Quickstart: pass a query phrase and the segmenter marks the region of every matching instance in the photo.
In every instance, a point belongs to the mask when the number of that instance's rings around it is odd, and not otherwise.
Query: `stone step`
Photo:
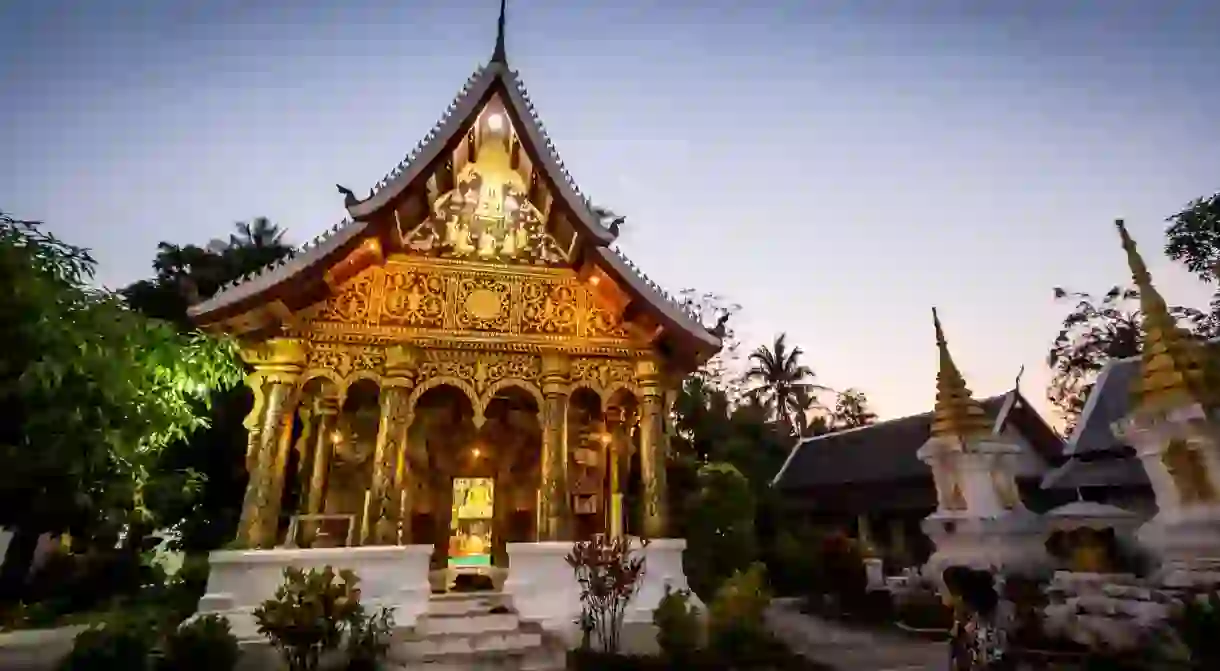
[[[437,616],[462,616],[472,614],[485,614],[496,608],[511,609],[509,597],[505,594],[494,592],[475,592],[438,595],[433,595],[429,599],[426,611],[428,615]]]
[[[475,614],[463,616],[447,615],[443,616],[423,615],[417,620],[414,630],[418,637],[433,635],[456,634],[476,634],[486,632],[500,632],[517,630],[521,623],[519,616],[514,613],[510,612],[502,614]]]
[[[542,645],[542,635],[535,633],[513,630],[497,632],[483,632],[471,634],[434,634],[409,640],[403,640],[393,645],[391,653],[397,657],[406,660],[426,659],[433,656],[460,653],[503,652],[515,652]]]
[[[492,651],[465,653],[454,653],[439,655],[417,660],[403,660],[391,658],[387,668],[399,671],[563,671],[566,667],[566,656],[564,651],[541,646],[515,651]]]

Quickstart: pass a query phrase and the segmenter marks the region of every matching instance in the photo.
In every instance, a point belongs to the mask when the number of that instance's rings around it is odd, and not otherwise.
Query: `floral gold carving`
[[[417,272],[387,272],[384,276],[384,288],[380,319],[387,323],[426,328],[444,328],[446,284],[443,277],[432,274]]]
[[[455,316],[456,328],[463,330],[490,331],[509,331],[509,312],[508,307],[511,303],[511,288],[508,283],[497,279],[493,276],[476,276],[457,280],[456,285],[457,304],[460,308]]]
[[[605,343],[616,341],[625,346],[634,346],[626,325],[614,312],[599,304],[590,289],[578,280],[574,271],[548,268],[508,268],[470,262],[396,257],[381,267],[371,268],[339,288],[337,294],[302,313],[300,321],[290,329],[290,334],[316,339],[315,333],[326,332],[344,336],[373,336],[398,338],[416,333],[428,337],[455,334],[495,335],[499,337],[528,336],[536,343]]]
[[[373,274],[367,272],[360,275],[343,285],[339,293],[326,301],[322,311],[322,318],[329,321],[335,321],[347,323],[361,323],[369,321],[370,317],[371,291],[373,284]]]
[[[453,350],[427,350],[419,366],[418,381],[423,382],[434,377],[454,378],[467,382],[480,393],[501,380],[514,379],[537,383],[541,374],[541,362],[538,356],[526,354]]]
[[[310,372],[319,371],[332,371],[341,380],[361,371],[367,371],[378,373],[382,370],[385,360],[385,353],[383,348],[319,342],[314,344],[309,353],[307,367]]]
[[[635,371],[631,362],[622,360],[599,357],[581,357],[573,360],[571,373],[573,382],[583,382],[600,391],[606,391],[620,385],[634,387]]]
[[[558,281],[540,280],[525,283],[522,289],[522,320],[521,329],[523,333],[535,333],[551,335],[572,335],[576,334],[579,311],[576,288],[570,284]]]

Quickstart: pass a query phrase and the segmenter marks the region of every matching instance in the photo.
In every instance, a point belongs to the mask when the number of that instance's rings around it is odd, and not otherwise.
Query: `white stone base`
[[[573,570],[565,561],[574,544],[566,541],[549,541],[529,543],[507,543],[506,548],[509,560],[508,574],[503,585],[503,591],[511,596],[513,606],[524,620],[535,622],[568,641],[577,630],[576,620],[580,613],[580,589]]]
[[[578,618],[581,612],[580,587],[573,570],[565,561],[573,546],[573,542],[508,543],[509,567],[503,591],[511,596],[513,605],[523,619],[541,624],[544,628],[571,643],[579,639]],[[689,589],[682,562],[682,556],[686,546],[685,539],[654,539],[642,550],[645,558],[644,574],[638,591],[628,606],[624,616],[627,624],[651,624],[653,611],[663,597],[667,583],[672,590]],[[692,602],[703,611],[703,603],[692,593]]]
[[[370,607],[388,607],[393,609],[396,626],[411,627],[426,608],[429,594],[428,571],[432,545],[374,546],[331,548],[216,551],[209,556],[210,568],[207,589],[199,604],[199,614],[215,613],[225,616],[230,622],[234,635],[241,639],[250,639],[259,637],[251,611],[272,596],[283,581],[283,570],[288,567],[304,569],[321,569],[328,565],[337,570],[350,569],[360,578],[361,602]]]
[[[652,613],[665,595],[665,586],[669,585],[671,591],[689,590],[687,579],[684,573],[683,556],[686,546],[686,539],[653,539],[643,550],[645,561],[644,575],[639,590],[628,606],[625,618],[625,622],[638,623],[643,622],[652,623]],[[705,606],[693,592],[690,594],[691,603],[703,611]]]
[[[1026,510],[1018,510],[993,518],[969,517],[943,512],[934,513],[923,520],[922,527],[926,535],[934,542],[936,549],[922,570],[925,577],[940,585],[943,571],[948,567],[958,565],[1001,573],[1038,577],[1049,576],[1053,569],[1052,561],[1045,548],[1045,530],[1040,516]]]
[[[1192,506],[1188,508],[1160,512],[1137,530],[1137,540],[1162,562],[1157,581],[1169,587],[1208,587],[1220,584],[1220,506]]]

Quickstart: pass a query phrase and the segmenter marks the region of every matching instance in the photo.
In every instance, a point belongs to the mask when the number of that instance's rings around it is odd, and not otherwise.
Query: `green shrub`
[[[945,604],[937,593],[929,590],[915,590],[902,595],[895,600],[895,612],[898,622],[913,629],[947,631],[952,627],[954,619],[952,608]]]
[[[348,661],[347,671],[374,671],[388,651],[394,624],[392,610],[383,607],[371,616],[365,615],[362,608],[360,613],[352,619],[347,647]]]
[[[698,512],[686,521],[688,550],[685,554],[685,569],[693,590],[707,601],[709,595],[714,594],[722,582],[737,571],[747,569],[757,558],[757,544],[754,526],[756,503],[749,481],[733,465],[726,463],[711,463],[700,468],[698,474],[699,490],[693,493],[687,509]]]
[[[657,629],[657,641],[664,657],[677,662],[691,660],[699,648],[702,626],[699,609],[691,603],[691,592],[687,590],[672,590],[666,583],[665,593],[653,613],[653,622]]]
[[[866,609],[865,598],[868,592],[868,580],[862,552],[857,542],[841,532],[824,537],[818,547],[813,569],[814,590],[812,596],[828,600],[839,613],[849,613]]]
[[[236,666],[240,653],[238,642],[225,618],[214,615],[205,615],[178,627],[168,635],[162,645],[162,655],[158,666],[161,671],[229,671]]]
[[[75,639],[72,650],[58,665],[59,671],[138,671],[150,669],[152,656],[158,637],[157,625],[146,617],[115,617],[103,624],[82,631]]]
[[[1167,622],[1166,627],[1170,640],[1166,656],[1175,657],[1197,669],[1220,669],[1220,592],[1214,592],[1208,595],[1188,597],[1176,608]]]
[[[359,601],[358,579],[353,572],[346,570],[337,572],[328,565],[320,571],[312,570],[307,573],[299,569],[290,567],[284,570],[285,581],[277,590],[274,597],[262,603],[253,613],[259,632],[268,638],[281,655],[290,671],[315,671],[324,653],[336,650],[342,641],[343,634],[362,613]]]
[[[708,620],[708,635],[709,649],[719,655],[744,665],[751,664],[771,647],[769,634],[764,624],[764,613],[770,602],[771,596],[766,582],[765,569],[761,563],[755,563],[745,572],[738,571],[721,585],[709,607]]]

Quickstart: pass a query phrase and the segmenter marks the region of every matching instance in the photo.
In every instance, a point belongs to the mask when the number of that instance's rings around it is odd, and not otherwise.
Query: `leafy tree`
[[[870,409],[868,399],[862,391],[850,388],[837,395],[835,407],[831,415],[831,424],[836,429],[847,429],[868,426],[876,422],[877,416]]]
[[[786,334],[780,333],[771,346],[761,346],[749,355],[748,360],[751,366],[745,373],[746,381],[755,385],[749,393],[764,400],[791,434],[798,434],[801,426],[792,416],[803,412],[802,404],[817,391],[823,391],[827,388],[813,383],[814,372],[800,361],[804,351],[799,347],[788,348]]]
[[[17,597],[41,533],[91,534],[102,528],[145,523],[151,515],[145,498],[161,485],[155,465],[163,449],[206,424],[204,413],[212,390],[232,385],[241,377],[232,342],[180,331],[175,326],[129,309],[118,295],[89,287],[95,264],[86,251],[60,241],[35,224],[0,214],[0,285],[7,289],[0,298],[0,403],[6,410],[0,422],[0,524],[15,530],[0,575],[0,597]]]
[[[686,571],[694,591],[707,601],[722,582],[738,570],[745,570],[754,560],[757,553],[754,529],[755,499],[747,478],[732,464],[714,463],[703,466],[698,473],[699,489],[693,494],[692,509],[700,511],[698,515],[689,520],[686,532],[690,550],[687,554]]]
[[[1055,300],[1076,302],[1064,320],[1047,356],[1047,364],[1054,373],[1047,392],[1048,399],[1059,411],[1067,422],[1069,432],[1079,415],[1101,369],[1110,361],[1138,355],[1140,351],[1140,334],[1142,315],[1138,307],[1138,290],[1115,286],[1099,298],[1090,294],[1054,289]],[[1169,309],[1184,327],[1199,332],[1207,320],[1207,315],[1189,308],[1173,307]]]
[[[162,452],[159,466],[164,473],[172,473],[190,488],[165,488],[155,500],[159,511],[159,518],[173,524],[178,534],[178,545],[186,551],[205,551],[218,547],[232,538],[240,513],[241,502],[247,479],[243,456],[246,448],[245,427],[241,424],[251,405],[250,395],[243,386],[218,391],[213,395],[209,426],[186,439],[174,442]],[[160,243],[153,264],[154,276],[126,287],[121,291],[134,310],[176,323],[184,331],[194,328],[187,314],[188,305],[216,294],[222,287],[288,255],[292,248],[283,242],[284,231],[262,216],[249,223],[238,223],[227,243],[216,241],[206,247]]]
[[[1169,258],[1182,263],[1202,280],[1209,283],[1217,279],[1217,265],[1220,261],[1220,191],[1210,196],[1198,198],[1191,202],[1181,211],[1168,218],[1167,240],[1165,250]]]

